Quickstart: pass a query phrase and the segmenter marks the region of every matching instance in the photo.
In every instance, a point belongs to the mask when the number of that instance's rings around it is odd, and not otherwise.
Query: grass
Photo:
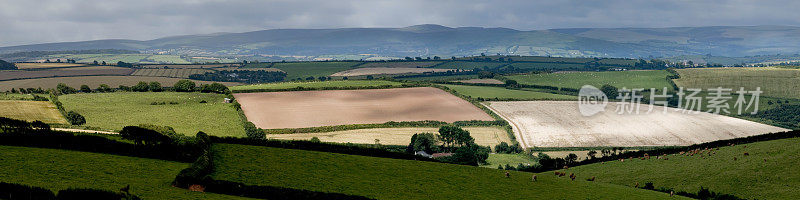
[[[223,136],[245,136],[237,111],[229,104],[223,103],[224,94],[161,92],[116,92],[114,93],[86,93],[65,95],[58,97],[67,111],[73,110],[85,116],[87,122],[85,126],[97,127],[107,130],[121,130],[124,126],[144,124],[152,124],[173,127],[177,133],[193,135],[200,131],[206,132],[210,135]],[[151,105],[152,102],[165,102],[165,105]],[[173,105],[169,102],[176,102],[179,104]],[[208,103],[198,103],[203,100]]]
[[[672,88],[666,78],[670,74],[663,70],[652,70],[648,71],[619,71],[597,72],[580,72],[550,73],[507,76],[508,79],[515,80],[520,84],[543,85],[559,87],[575,88],[576,89],[580,88],[584,85],[592,85],[598,88],[605,84],[608,84],[620,88],[624,87],[631,88],[653,88],[660,89],[666,87],[672,91]]]
[[[190,164],[168,161],[84,152],[64,150],[6,146],[0,146],[0,166],[4,166],[0,173],[0,182],[16,183],[46,188],[55,191],[71,188],[90,188],[114,191],[129,185],[131,193],[145,199],[241,199],[237,197],[208,193],[194,192],[170,186],[171,182],[181,169],[187,168]]]
[[[469,96],[473,98],[495,99],[493,98],[505,99],[534,100],[575,100],[578,98],[574,96],[541,92],[519,90],[515,90],[498,87],[475,86],[457,85],[451,85],[443,84],[442,86],[447,87],[463,95]]]
[[[507,63],[493,62],[479,62],[457,61],[451,61],[453,62],[448,62],[437,66],[434,68],[450,69],[454,69],[471,70],[476,68],[480,68],[482,69],[485,68],[483,67],[494,68]]]
[[[272,83],[264,84],[246,85],[229,87],[231,91],[252,90],[271,90],[290,89],[299,87],[308,88],[319,88],[342,87],[361,87],[384,86],[399,86],[403,83],[381,80],[344,80],[342,81],[323,81],[301,82],[290,82]]]
[[[681,76],[681,78],[673,81],[679,86],[689,88],[703,88],[703,89],[720,87],[738,90],[741,86],[748,90],[753,90],[758,86],[763,91],[762,96],[780,97],[787,98],[800,98],[800,70],[796,69],[767,67],[758,67],[754,68],[714,68],[692,69],[679,69],[678,72]]]
[[[796,159],[796,155],[800,154],[799,138],[760,142],[730,147],[722,147],[710,156],[704,156],[668,155],[668,160],[661,160],[653,158],[647,160],[627,159],[623,162],[617,161],[573,167],[568,170],[561,170],[570,173],[574,173],[581,178],[596,176],[596,181],[629,186],[634,186],[637,182],[642,186],[647,182],[653,182],[655,187],[673,188],[678,191],[697,192],[701,186],[720,193],[729,194],[748,199],[800,199],[800,171],[792,169],[800,164],[800,160]],[[750,156],[743,156],[744,152],[748,152]],[[544,173],[551,176],[553,173]]]
[[[460,75],[440,76],[434,76],[422,77],[402,78],[398,78],[399,80],[416,81],[446,81],[457,80],[470,79],[474,79],[479,78],[477,74],[472,74],[474,75]]]
[[[310,76],[312,76],[316,78],[322,76],[329,76],[337,72],[348,70],[352,66],[358,64],[358,62],[291,62],[289,63],[274,63],[273,67],[281,70],[287,73],[286,80],[291,80],[299,78],[304,79]]]
[[[495,153],[493,154],[489,154],[489,157],[487,159],[487,164],[481,166],[483,167],[492,168],[497,168],[499,164],[503,166],[508,165],[516,168],[519,164],[538,164],[531,157],[524,154],[505,154]]]
[[[531,173],[511,171],[511,178],[505,178],[504,171],[493,169],[429,162],[370,157],[310,151],[228,144],[216,144],[212,147],[216,171],[211,175],[214,179],[238,182],[252,185],[275,186],[316,191],[334,192],[380,199],[524,199],[531,198],[554,199],[642,199],[668,198],[668,194],[647,191],[621,186],[583,181],[573,181],[563,178],[559,179],[552,176],[540,176],[538,182],[531,182]]]
[[[51,102],[47,101],[35,101],[13,100],[0,100],[0,116],[15,119],[30,121],[38,120],[50,124],[66,124],[67,122],[61,114]]]
[[[33,95],[31,94],[24,94],[14,93],[0,92],[0,100],[33,100]],[[34,94],[36,95],[48,98],[49,100],[49,95],[45,94]]]

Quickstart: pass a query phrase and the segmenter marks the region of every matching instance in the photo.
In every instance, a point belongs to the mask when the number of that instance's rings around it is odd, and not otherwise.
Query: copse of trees
[[[17,66],[13,63],[7,62],[3,60],[0,60],[0,70],[14,70],[18,69]]]
[[[255,71],[243,70],[224,70],[220,71],[212,72],[207,72],[203,74],[194,74],[189,76],[190,79],[210,81],[231,82],[241,82],[251,84],[260,83],[264,83],[279,82],[284,80],[286,76],[286,73],[281,71],[271,71],[259,70]],[[311,81],[315,78],[311,77]]]
[[[175,91],[182,92],[191,92],[195,90],[196,85],[194,82],[187,80],[180,80],[174,84],[174,87]]]
[[[70,87],[63,83],[58,83],[60,84],[57,84],[56,90],[62,94],[70,94],[75,93],[78,91],[74,88]]]
[[[86,121],[85,117],[74,111],[70,111],[66,114],[66,118],[69,123],[73,125],[82,125],[86,123]]]
[[[466,165],[477,165],[485,163],[489,153],[492,150],[488,147],[483,147],[474,143],[474,139],[469,132],[458,127],[452,126],[442,126],[439,130],[439,134],[427,133],[421,133],[413,135],[409,144],[405,150],[409,153],[424,151],[427,153],[438,153],[443,152],[454,153],[450,156],[442,157],[437,159],[443,162]],[[435,146],[441,142],[442,146]]]
[[[498,153],[509,153],[507,154],[519,153],[523,151],[524,149],[517,143],[516,143],[513,145],[507,145],[509,144],[505,142],[501,142],[501,143],[496,145],[495,148],[495,152]]]

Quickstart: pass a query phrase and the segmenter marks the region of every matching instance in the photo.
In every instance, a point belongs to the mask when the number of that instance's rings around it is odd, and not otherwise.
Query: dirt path
[[[79,129],[61,128],[51,128],[52,130],[59,131],[78,132],[87,133],[106,134],[118,134],[120,133],[106,131],[88,130],[83,129]]]
[[[520,144],[520,146],[524,147],[528,147],[525,142],[524,137],[521,136],[521,133],[519,128],[517,124],[513,121],[509,120],[509,118],[505,116],[500,112],[497,111],[490,106],[489,107],[490,102],[481,102],[482,105],[490,110],[494,113],[501,117],[504,120],[510,124],[512,128],[512,132],[514,133],[515,137],[515,138]]]

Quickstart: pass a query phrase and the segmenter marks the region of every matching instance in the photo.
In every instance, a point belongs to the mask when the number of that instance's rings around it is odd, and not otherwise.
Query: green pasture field
[[[512,66],[516,68],[534,70],[579,70],[584,69],[585,65],[583,64],[558,63],[513,63],[509,65]]]
[[[596,176],[596,181],[628,186],[633,186],[637,183],[641,186],[648,182],[652,182],[656,188],[664,187],[687,192],[696,193],[701,186],[715,192],[734,195],[741,198],[750,199],[800,199],[800,171],[793,169],[800,164],[796,156],[800,154],[799,138],[793,138],[722,147],[714,151],[710,156],[706,153],[691,156],[675,154],[665,156],[669,160],[657,159],[652,154],[649,160],[627,159],[623,162],[615,161],[572,167],[567,170],[559,170],[568,173],[574,173],[581,179]],[[542,174],[542,176],[553,176],[552,172]],[[745,157],[744,152],[750,154]]]
[[[130,75],[137,76],[163,77],[187,78],[191,75],[196,74],[202,74],[208,72],[213,72],[212,70],[202,69],[138,69]]]
[[[182,170],[191,164],[169,161],[94,153],[65,150],[7,146],[0,146],[0,166],[4,166],[0,173],[0,182],[15,183],[46,188],[55,192],[70,188],[87,188],[117,191],[129,184],[131,193],[143,199],[245,199],[238,197],[209,193],[195,192],[171,186],[172,179]]]
[[[210,135],[221,136],[232,136],[243,137],[245,134],[238,114],[231,104],[223,103],[224,94],[168,92],[115,92],[113,93],[86,93],[63,95],[59,99],[67,111],[76,111],[86,118],[86,126],[97,127],[106,130],[120,130],[125,126],[144,124],[150,124],[173,127],[177,133],[193,136],[200,130]],[[150,105],[154,102],[165,102],[165,105]],[[200,103],[203,99],[208,103]],[[176,101],[177,105],[169,104]]]
[[[448,81],[459,80],[470,79],[474,79],[478,78],[478,75],[474,74],[475,75],[461,75],[441,76],[436,76],[420,77],[402,78],[398,78],[397,80],[418,81]]]
[[[463,95],[469,96],[473,98],[495,99],[493,98],[505,99],[534,100],[577,100],[578,97],[566,95],[532,91],[516,90],[508,89],[500,87],[476,86],[456,85],[441,84]]]
[[[489,157],[487,159],[487,164],[480,166],[490,168],[497,168],[499,165],[504,167],[508,165],[516,168],[519,164],[524,164],[539,165],[536,161],[530,157],[524,154],[507,154],[495,153],[493,154],[489,154]]]
[[[532,198],[553,199],[647,199],[668,198],[668,194],[609,184],[581,181],[571,181],[567,178],[539,175],[537,183],[531,181],[532,173],[510,171],[510,178],[506,178],[503,170],[431,162],[391,159],[322,152],[229,144],[214,144],[212,149],[216,171],[210,175],[216,180],[232,181],[250,185],[273,186],[328,192],[334,192],[380,199],[528,199]]]
[[[51,102],[47,101],[10,100],[0,100],[0,117],[4,117],[21,120],[30,121],[41,121],[50,124],[66,124],[67,121]]]
[[[661,89],[665,87],[672,91],[672,87],[666,79],[666,77],[671,74],[664,70],[647,70],[645,71],[618,71],[596,72],[573,72],[551,73],[521,75],[507,76],[508,79],[515,80],[520,84],[541,85],[572,88],[578,89],[585,85],[592,85],[598,88],[605,84],[608,84],[620,88],[625,87],[630,88],[652,88]]]
[[[448,62],[437,66],[433,68],[451,69],[455,69],[470,70],[477,68],[479,68],[483,69],[484,67],[493,68],[494,68],[507,63],[493,62],[478,62],[458,61],[451,61],[453,62]]]
[[[383,86],[399,86],[403,83],[381,80],[343,80],[341,81],[323,81],[301,82],[287,82],[275,83],[261,84],[249,85],[233,86],[229,89],[234,92],[244,90],[257,90],[262,89],[267,90],[271,90],[290,89],[299,87],[308,88],[319,88],[342,87],[360,87]]]
[[[741,86],[748,90],[753,90],[758,86],[762,92],[761,96],[767,96],[789,98],[800,98],[800,69],[768,67],[749,67],[747,68],[704,68],[682,69],[677,70],[681,77],[673,81],[680,87],[693,88],[703,88],[703,89],[720,87],[738,90]]]

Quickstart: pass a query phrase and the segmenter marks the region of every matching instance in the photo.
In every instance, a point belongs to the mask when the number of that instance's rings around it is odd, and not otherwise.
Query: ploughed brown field
[[[242,93],[234,94],[249,121],[253,122],[257,127],[265,129],[313,127],[353,124],[363,124],[384,123],[390,121],[415,121],[432,120],[448,122],[471,120],[483,120],[490,121],[494,119],[484,112],[470,103],[439,89],[426,87],[410,88],[355,90],[299,91],[286,92]]]

